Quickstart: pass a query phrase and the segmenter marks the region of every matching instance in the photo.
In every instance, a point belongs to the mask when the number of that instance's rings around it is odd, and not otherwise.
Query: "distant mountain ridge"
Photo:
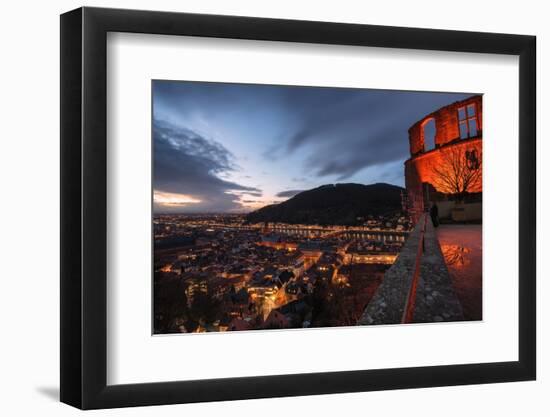
[[[298,193],[293,197],[283,202],[266,206],[248,214],[247,221],[251,223],[266,222],[281,222],[285,223],[354,225],[358,223],[358,217],[363,218],[371,215],[375,216],[380,215],[393,214],[401,211],[401,192],[405,190],[401,187],[385,183],[378,183],[367,185],[352,183],[330,184]]]

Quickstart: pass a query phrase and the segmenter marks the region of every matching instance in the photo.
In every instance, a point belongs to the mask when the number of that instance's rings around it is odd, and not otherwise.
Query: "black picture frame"
[[[81,409],[90,409],[290,396],[532,380],[536,378],[536,146],[535,142],[536,76],[536,38],[532,36],[288,20],[96,8],[85,7],[61,15],[61,377],[61,401]],[[107,172],[106,49],[108,32],[123,32],[344,45],[502,54],[519,56],[519,243],[519,361],[301,374],[120,385],[107,386],[107,310],[106,260],[107,226]]]

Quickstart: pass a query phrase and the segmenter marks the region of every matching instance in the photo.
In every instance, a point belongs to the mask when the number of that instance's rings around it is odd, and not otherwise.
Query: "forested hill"
[[[381,215],[395,213],[401,211],[401,193],[404,188],[384,183],[366,185],[351,183],[345,184],[334,184],[324,185],[310,190],[304,191],[281,203],[269,205],[248,214],[247,219],[250,223],[267,222],[275,222],[309,224],[328,224],[351,225],[356,224],[359,218],[364,218],[370,215]]]

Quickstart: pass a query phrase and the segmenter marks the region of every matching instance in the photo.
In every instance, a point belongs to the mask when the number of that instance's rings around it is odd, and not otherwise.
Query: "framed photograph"
[[[87,409],[533,380],[536,375],[535,37],[530,36],[239,17],[92,8],[81,8],[61,15],[61,402]]]

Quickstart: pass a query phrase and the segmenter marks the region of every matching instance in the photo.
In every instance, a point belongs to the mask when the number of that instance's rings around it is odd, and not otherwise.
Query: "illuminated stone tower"
[[[436,192],[446,194],[455,194],[462,191],[469,193],[477,193],[482,192],[481,170],[482,148],[482,96],[478,95],[443,107],[420,120],[409,128],[410,157],[405,163],[405,181],[407,192],[407,201],[409,214],[416,220],[420,214],[429,208],[431,198],[430,193]],[[468,184],[461,184],[472,176],[467,174],[475,171],[479,169],[478,174]],[[453,181],[457,182],[458,186],[453,186]]]

